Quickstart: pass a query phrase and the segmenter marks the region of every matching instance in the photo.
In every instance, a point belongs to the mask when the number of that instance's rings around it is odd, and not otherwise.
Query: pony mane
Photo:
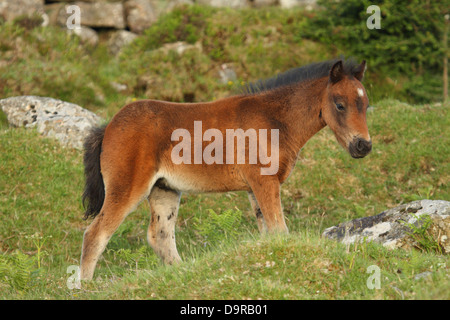
[[[305,81],[312,80],[328,76],[332,66],[340,60],[342,60],[345,74],[351,75],[359,65],[353,58],[351,58],[345,61],[343,58],[339,59],[334,59],[321,62],[318,62],[296,68],[291,69],[283,73],[277,74],[276,76],[263,80],[258,80],[247,84],[241,88],[241,92],[247,95],[251,95],[280,88]]]

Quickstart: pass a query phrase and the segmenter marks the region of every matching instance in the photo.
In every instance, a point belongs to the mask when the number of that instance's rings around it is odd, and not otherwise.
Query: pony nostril
[[[363,140],[359,139],[358,140],[356,145],[356,149],[361,152],[362,150],[363,152],[364,146]]]
[[[371,141],[367,141],[363,139],[358,139],[358,140],[356,144],[356,148],[358,152],[363,153],[367,153],[371,151],[372,147],[372,143]]]

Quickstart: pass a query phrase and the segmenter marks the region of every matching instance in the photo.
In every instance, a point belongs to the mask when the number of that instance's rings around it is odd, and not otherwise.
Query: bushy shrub
[[[436,80],[442,76],[443,59],[445,55],[442,42],[445,25],[445,14],[448,14],[448,1],[392,0],[380,0],[374,1],[362,0],[322,0],[318,2],[322,7],[310,21],[309,27],[299,31],[302,35],[336,47],[340,51],[367,60],[371,69],[376,69],[386,75],[405,80],[415,79],[404,87],[402,93],[408,98],[418,102],[440,98],[441,90],[437,90],[440,94],[436,96],[436,81],[442,88],[442,81]],[[367,20],[372,13],[365,10],[372,5],[377,5],[381,12],[381,29],[369,29],[366,24]],[[419,92],[415,96],[416,88]]]

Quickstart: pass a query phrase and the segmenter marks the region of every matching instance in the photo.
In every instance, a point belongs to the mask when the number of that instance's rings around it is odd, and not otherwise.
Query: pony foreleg
[[[288,229],[286,225],[281,205],[280,190],[280,183],[276,178],[269,176],[262,176],[258,175],[253,178],[249,177],[247,178],[253,193],[263,215],[265,224],[268,232],[278,232],[287,233]]]
[[[267,226],[264,220],[264,218],[260,208],[253,193],[254,192],[248,192],[248,196],[251,204],[252,210],[256,218],[257,222],[258,229],[262,234],[267,232]]]
[[[149,201],[151,209],[151,221],[148,229],[147,238],[150,245],[165,264],[171,264],[182,261],[181,260],[176,247],[175,234],[175,228],[178,212],[181,193],[174,190],[162,188],[154,185],[149,197]]]

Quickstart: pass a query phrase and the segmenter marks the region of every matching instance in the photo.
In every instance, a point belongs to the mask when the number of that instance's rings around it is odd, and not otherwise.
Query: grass
[[[342,245],[319,237],[324,228],[346,220],[375,214],[408,201],[424,198],[449,200],[448,125],[448,105],[428,105],[412,106],[393,100],[385,100],[376,104],[368,116],[368,124],[374,144],[374,151],[366,159],[354,160],[338,145],[329,129],[323,130],[306,144],[291,176],[283,187],[282,201],[291,235],[280,237],[260,237],[245,193],[183,195],[177,225],[177,245],[184,262],[177,266],[163,266],[146,243],[146,232],[149,221],[149,204],[143,203],[126,220],[112,238],[97,267],[95,281],[83,284],[81,289],[68,290],[67,282],[71,275],[66,268],[79,264],[83,231],[90,222],[82,220],[81,196],[83,185],[82,154],[77,151],[60,147],[56,142],[41,137],[31,130],[2,127],[0,131],[0,212],[3,221],[0,227],[0,298],[5,299],[295,299],[450,299],[449,258],[432,252],[406,251],[389,251],[376,244]],[[374,265],[380,268],[380,289],[368,289],[368,268]],[[416,275],[430,272],[429,276],[416,280]]]

